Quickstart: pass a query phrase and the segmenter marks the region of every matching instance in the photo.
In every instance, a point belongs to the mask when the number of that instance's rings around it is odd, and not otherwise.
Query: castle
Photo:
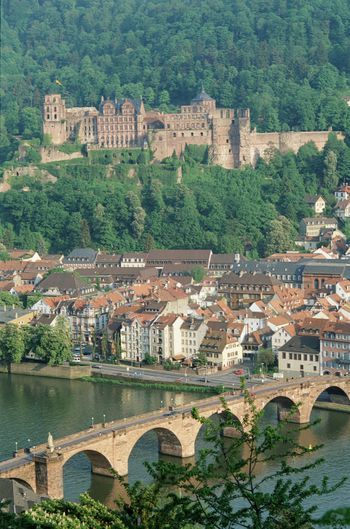
[[[182,105],[179,113],[164,113],[154,110],[146,111],[142,99],[129,99],[113,100],[101,98],[99,109],[92,107],[77,107],[67,108],[60,94],[45,95],[43,114],[43,132],[51,136],[52,145],[60,145],[70,141],[77,141],[90,147],[103,149],[144,147],[149,145],[152,149],[155,159],[160,160],[172,155],[174,151],[179,155],[184,151],[186,145],[204,145],[209,147],[209,157],[211,162],[229,169],[249,165],[255,165],[259,157],[265,158],[273,147],[283,153],[289,150],[296,151],[307,142],[313,141],[318,149],[322,149],[327,141],[329,131],[301,132],[281,132],[259,133],[251,129],[249,109],[241,109],[217,108],[216,101],[203,90],[187,105]],[[342,133],[337,133],[338,138],[343,138]]]

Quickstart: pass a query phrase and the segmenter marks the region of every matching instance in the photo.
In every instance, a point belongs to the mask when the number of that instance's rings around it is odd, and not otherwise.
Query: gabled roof
[[[303,336],[295,336],[290,339],[286,344],[279,348],[279,351],[292,352],[304,353],[319,354],[320,350],[320,339],[315,336],[307,336],[301,335]]]
[[[305,201],[309,204],[314,204],[320,199],[324,200],[322,196],[320,195],[306,195],[305,197]]]
[[[74,273],[68,272],[54,272],[40,282],[38,286],[38,290],[45,291],[57,288],[61,292],[68,292],[75,293],[88,288],[91,289],[92,287],[83,278],[78,275]]]
[[[77,248],[73,250],[72,250],[64,260],[64,263],[69,262],[73,262],[77,260],[82,260],[90,263],[94,263],[96,259],[98,252],[95,250],[91,248]]]

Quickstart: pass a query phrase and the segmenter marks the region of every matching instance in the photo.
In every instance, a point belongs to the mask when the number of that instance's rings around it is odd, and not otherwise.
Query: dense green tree
[[[6,364],[10,370],[10,363],[18,363],[22,360],[25,350],[25,346],[24,335],[23,331],[21,327],[14,324],[5,324],[0,330],[0,361]]]
[[[202,266],[196,266],[191,269],[191,275],[193,279],[196,283],[200,283],[203,279],[205,274],[205,272]]]
[[[324,186],[327,190],[331,192],[335,190],[337,186],[339,179],[337,172],[337,156],[335,152],[330,149],[326,154],[324,162],[324,173],[323,180]]]
[[[59,365],[66,361],[71,359],[72,353],[72,346],[68,327],[63,319],[54,327],[43,325],[38,325],[29,331],[28,345],[28,349],[33,352],[36,357],[51,365]]]
[[[278,218],[271,221],[268,230],[266,238],[266,247],[265,251],[267,256],[274,253],[283,252],[293,249],[296,235],[296,231],[294,228],[292,223],[287,218],[283,216],[279,216]]]
[[[25,107],[21,112],[20,131],[24,138],[28,138],[28,139],[41,137],[42,133],[42,114],[38,108]]]
[[[276,362],[275,354],[273,353],[272,349],[268,349],[262,348],[258,351],[256,364],[261,368],[264,370],[268,370],[274,367],[274,366]]]
[[[10,307],[14,306],[22,308],[22,304],[18,297],[18,296],[10,294],[10,293],[5,291],[1,291],[0,294],[0,306],[6,306]]]

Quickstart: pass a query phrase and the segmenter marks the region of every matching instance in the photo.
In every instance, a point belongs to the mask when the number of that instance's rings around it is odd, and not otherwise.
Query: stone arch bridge
[[[83,452],[90,458],[93,473],[110,476],[113,468],[122,476],[128,475],[128,463],[131,452],[138,440],[146,433],[153,430],[157,433],[160,453],[185,458],[195,455],[195,443],[201,424],[192,418],[191,411],[194,404],[202,416],[208,417],[223,410],[218,395],[195,403],[176,408],[171,412],[160,410],[142,415],[97,425],[88,429],[66,437],[55,440],[55,446],[50,448],[44,444],[32,448],[29,453],[20,450],[13,459],[0,462],[0,478],[11,478],[27,484],[39,495],[54,498],[64,497],[63,484],[63,468],[65,463],[76,454]],[[293,404],[300,406],[293,418],[294,422],[305,423],[309,422],[312,409],[321,393],[332,388],[332,392],[336,395],[350,397],[350,378],[328,377],[315,377],[282,382],[251,388],[254,395],[257,409],[262,409],[271,402],[278,402],[281,413]],[[242,395],[225,394],[225,399],[230,410],[241,422],[248,411]]]

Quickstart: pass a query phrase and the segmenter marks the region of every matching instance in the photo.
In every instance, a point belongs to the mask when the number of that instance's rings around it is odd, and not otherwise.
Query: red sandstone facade
[[[156,159],[160,160],[170,156],[175,151],[179,156],[187,145],[208,145],[210,162],[228,168],[233,168],[249,164],[255,165],[259,157],[268,157],[272,148],[284,152],[290,150],[295,152],[307,142],[313,141],[318,149],[322,149],[328,138],[328,131],[316,132],[258,133],[251,129],[249,109],[240,109],[216,108],[216,101],[203,91],[187,105],[182,105],[179,113],[167,114],[156,111],[146,111],[141,99],[102,100],[98,109],[91,107],[80,107],[66,108],[65,102],[59,94],[46,95],[43,108],[43,132],[50,135],[53,145],[60,145],[68,141],[77,140],[94,148],[129,148],[150,146]]]

